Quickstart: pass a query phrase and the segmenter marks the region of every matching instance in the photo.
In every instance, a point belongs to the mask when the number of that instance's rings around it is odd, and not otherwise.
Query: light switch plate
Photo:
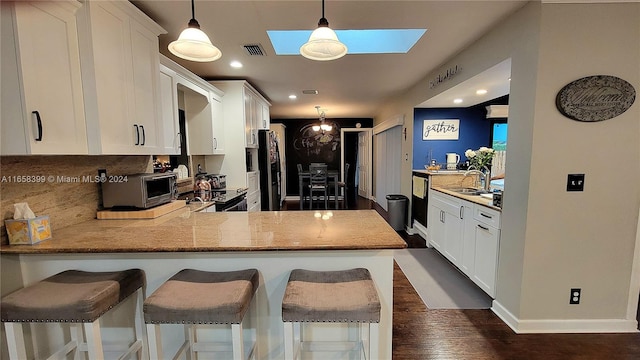
[[[584,188],[585,174],[568,174],[567,185],[567,191],[584,191]]]

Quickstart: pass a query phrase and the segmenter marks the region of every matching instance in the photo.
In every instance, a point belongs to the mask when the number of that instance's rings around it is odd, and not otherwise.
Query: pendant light
[[[318,23],[318,28],[312,32],[308,42],[302,45],[300,49],[300,54],[306,58],[319,61],[325,61],[337,59],[343,57],[347,52],[347,46],[339,41],[335,32],[330,28],[327,20],[324,16],[324,0],[322,0],[322,16]]]
[[[191,0],[192,17],[189,22],[187,28],[182,31],[178,39],[170,43],[168,47],[169,51],[176,56],[190,61],[205,62],[214,61],[218,59],[222,56],[222,52],[212,44],[208,36],[201,30],[198,22],[195,18],[195,11],[194,0]]]

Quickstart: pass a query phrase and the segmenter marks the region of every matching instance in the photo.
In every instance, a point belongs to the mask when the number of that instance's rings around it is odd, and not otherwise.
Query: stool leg
[[[9,359],[14,360],[26,359],[26,351],[23,332],[21,323],[5,322],[5,327],[7,342],[9,353]]]
[[[148,341],[149,354],[150,360],[158,360],[163,359],[163,355],[161,339],[160,324],[146,324],[147,331]]]
[[[144,298],[143,289],[139,288],[135,293],[136,298],[135,319],[134,336],[135,346],[140,346],[137,352],[139,360],[145,360],[149,359],[147,351],[146,345],[148,341],[147,339],[146,328],[144,324],[143,306]]]
[[[379,341],[379,323],[370,323],[369,326],[369,359],[378,359],[379,357],[378,347]]]
[[[244,352],[243,329],[242,322],[239,324],[231,324],[232,335],[233,357],[234,360],[244,360]]]
[[[87,341],[87,349],[89,356],[89,360],[100,360],[104,359],[104,354],[101,340],[100,327],[100,320],[98,319],[91,323],[84,323],[83,326],[86,335]]]
[[[293,322],[284,322],[284,333],[285,349],[284,347],[285,353],[285,360],[294,360],[294,352],[295,348],[294,339],[294,326]]]
[[[74,360],[81,360],[85,357],[82,355],[81,348],[85,343],[84,336],[81,323],[70,324],[70,334],[71,340],[75,342]]]
[[[194,346],[197,341],[197,328],[195,324],[185,325],[185,338],[189,347],[186,353],[186,360],[193,360],[197,359],[196,355],[196,351],[194,350]]]
[[[359,324],[360,336],[360,349],[361,359],[371,359],[370,352],[370,324],[364,322]]]

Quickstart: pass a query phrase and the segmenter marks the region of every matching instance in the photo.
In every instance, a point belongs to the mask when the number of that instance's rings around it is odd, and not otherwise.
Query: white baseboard
[[[496,300],[494,299],[491,310],[511,328],[516,334],[537,333],[631,333],[638,332],[638,324],[636,320],[614,319],[560,319],[538,320],[521,320],[516,317]]]
[[[427,242],[427,229],[421,224],[414,221],[413,220],[412,229],[412,234],[417,234],[420,236]]]

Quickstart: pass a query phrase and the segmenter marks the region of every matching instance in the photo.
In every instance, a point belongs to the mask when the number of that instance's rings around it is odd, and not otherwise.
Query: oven
[[[231,211],[247,211],[247,203],[246,194],[242,194],[241,196],[238,196],[229,201],[216,203],[215,208],[216,206],[216,211],[224,211],[222,212]]]

